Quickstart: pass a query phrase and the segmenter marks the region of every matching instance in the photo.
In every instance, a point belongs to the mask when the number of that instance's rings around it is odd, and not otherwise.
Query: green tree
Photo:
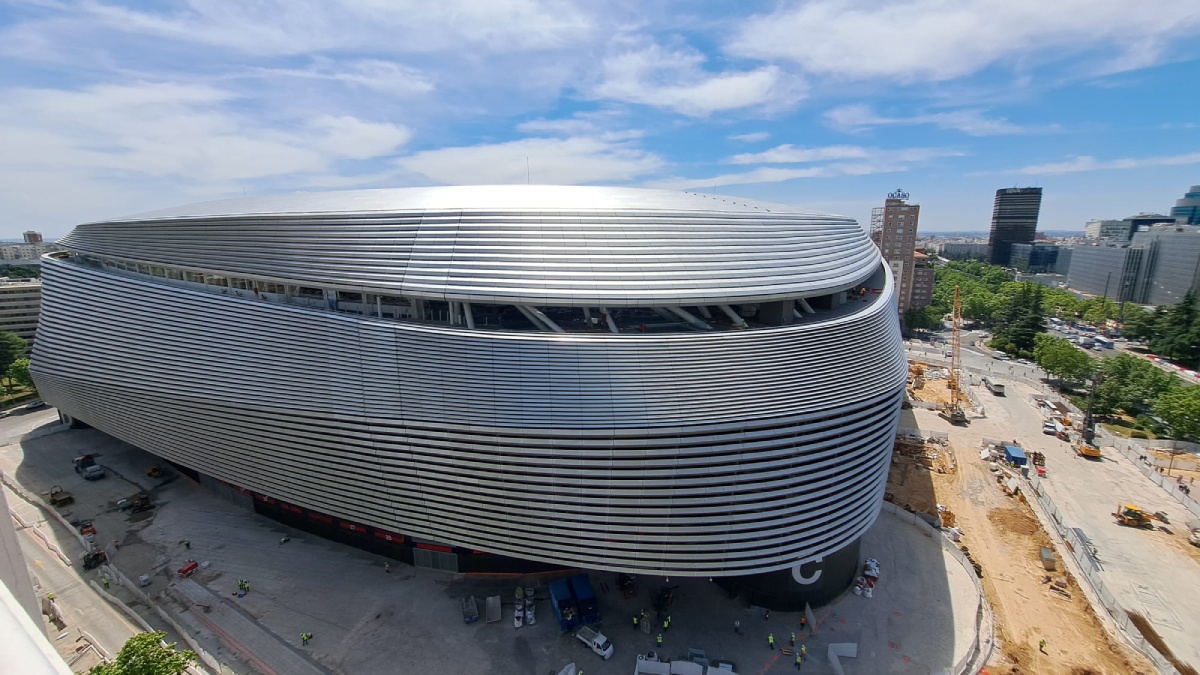
[[[24,278],[40,278],[42,271],[38,268],[18,266],[13,267],[9,267],[3,270],[2,275],[11,279]]]
[[[905,312],[905,325],[908,330],[936,330],[941,328],[944,312],[939,308],[933,305],[924,307],[910,309]]]
[[[1000,293],[1010,299],[1003,311],[996,315],[996,328],[992,345],[998,349],[1019,354],[1032,354],[1035,344],[1035,336],[1046,331],[1042,305],[1043,291],[1040,285],[1030,282],[1015,282],[1003,286]]]
[[[1035,338],[1035,344],[1033,354],[1035,362],[1048,373],[1057,376],[1060,380],[1081,380],[1095,371],[1096,364],[1094,360],[1067,340],[1044,334],[1038,334]]]
[[[29,346],[27,341],[13,333],[4,331],[0,331],[0,373],[6,373],[11,366],[16,360],[25,356]]]
[[[32,378],[29,371],[30,359],[25,357],[21,357],[14,361],[7,370],[6,375],[9,381],[33,389],[34,385]]]
[[[1200,440],[1200,386],[1176,387],[1163,395],[1154,403],[1153,412],[1169,426],[1174,437],[1183,440]]]
[[[1103,359],[1100,366],[1102,378],[1096,389],[1094,412],[1105,415],[1121,410],[1134,415],[1151,409],[1156,400],[1180,384],[1178,378],[1161,370],[1151,363],[1129,354],[1122,354]]]
[[[163,645],[164,631],[149,633],[142,633],[129,638],[114,661],[95,666],[88,671],[88,675],[181,675],[196,659],[195,653],[190,650],[179,652],[175,651],[175,643]]]
[[[1169,308],[1156,311],[1157,319],[1155,323],[1156,331],[1150,342],[1151,349],[1177,363],[1194,369],[1200,361],[1200,316],[1197,311],[1195,293],[1189,290],[1178,304]]]

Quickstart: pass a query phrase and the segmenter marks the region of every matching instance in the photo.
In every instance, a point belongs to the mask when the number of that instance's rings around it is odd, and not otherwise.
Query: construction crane
[[[953,298],[951,320],[951,365],[948,378],[948,385],[951,399],[948,405],[938,414],[953,424],[968,424],[969,421],[962,407],[964,397],[961,387],[961,342],[962,314],[960,292],[960,287],[956,285]]]

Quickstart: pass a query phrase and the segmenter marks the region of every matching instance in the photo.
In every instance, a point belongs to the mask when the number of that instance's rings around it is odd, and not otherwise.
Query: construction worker
[[[101,581],[102,585],[107,590],[110,586],[110,582],[108,578],[106,577],[102,577]]]
[[[802,657],[798,651],[795,660],[795,666],[797,670],[800,670],[802,666],[802,661],[803,661]]]
[[[768,639],[769,646],[771,650],[775,650],[775,640],[773,634],[769,634]]]
[[[189,540],[184,539],[181,543],[185,546],[186,549],[190,550],[190,540]]]
[[[666,622],[668,627],[668,629],[671,622],[671,616],[672,615],[668,614],[666,620]]]
[[[54,600],[55,596],[53,592],[47,594],[47,599],[50,600]],[[1043,646],[1044,644],[1044,639],[1043,641]]]
[[[796,643],[796,636],[794,632],[793,631],[790,635],[790,646],[795,647]]]
[[[385,573],[390,573],[390,563],[386,561],[385,561],[384,565]]]
[[[1045,649],[1047,645],[1047,641],[1045,639],[1041,639],[1039,643],[1039,651],[1045,654]]]
[[[637,629],[639,625],[639,616],[635,614],[632,618],[633,625],[635,629]]]
[[[302,646],[307,646],[308,642],[312,635],[306,632],[301,633]]]
[[[669,627],[669,618],[664,618],[662,624],[663,630],[665,631],[670,628]]]
[[[244,592],[248,594],[249,592],[250,586],[248,581],[244,581]]]
[[[805,645],[801,645],[797,655],[802,659],[807,659],[807,650]]]
[[[663,636],[660,632],[657,636],[656,641],[656,645],[660,647],[662,646],[663,642]]]
[[[735,620],[734,625],[735,634],[741,635],[740,620]]]
[[[800,618],[800,627],[802,633],[806,628],[807,626],[807,620],[806,616],[802,615]]]

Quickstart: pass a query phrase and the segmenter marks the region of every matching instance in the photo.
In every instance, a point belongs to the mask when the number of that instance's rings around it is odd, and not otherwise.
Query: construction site
[[[988,418],[974,413],[965,390],[961,366],[961,309],[956,289],[952,319],[951,368],[911,360],[908,387],[909,406],[902,414],[885,499],[944,529],[971,561],[994,613],[997,642],[988,672],[1025,673],[1154,673],[1153,664],[1111,634],[1109,625],[1095,612],[1084,590],[1056,551],[1050,537],[1014,479],[1019,470],[1007,467],[997,442],[1019,447],[1018,440],[986,442],[982,439],[1010,439],[1014,434],[1003,408],[990,409]]]

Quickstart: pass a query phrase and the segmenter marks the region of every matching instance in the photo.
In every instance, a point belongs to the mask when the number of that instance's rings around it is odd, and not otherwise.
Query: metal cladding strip
[[[643,573],[723,575],[771,571],[832,552],[862,535],[878,513],[906,374],[889,274],[883,294],[855,312],[799,325],[713,333],[642,335],[521,333],[402,323],[242,299],[121,276],[49,257],[44,258],[43,308],[31,369],[42,396],[65,412],[123,440],[220,479],[330,514],[439,542],[553,563]]]
[[[209,272],[284,280],[295,283],[430,299],[539,306],[672,306],[763,301],[824,294],[859,284],[879,266],[879,251],[853,219],[778,207],[651,190],[554,186],[505,186],[498,188],[420,188],[342,193],[340,198],[306,195],[283,198],[235,200],[209,208],[193,207],[80,226],[59,243],[75,251]],[[488,200],[512,204],[507,210]],[[271,206],[284,212],[264,213]]]

